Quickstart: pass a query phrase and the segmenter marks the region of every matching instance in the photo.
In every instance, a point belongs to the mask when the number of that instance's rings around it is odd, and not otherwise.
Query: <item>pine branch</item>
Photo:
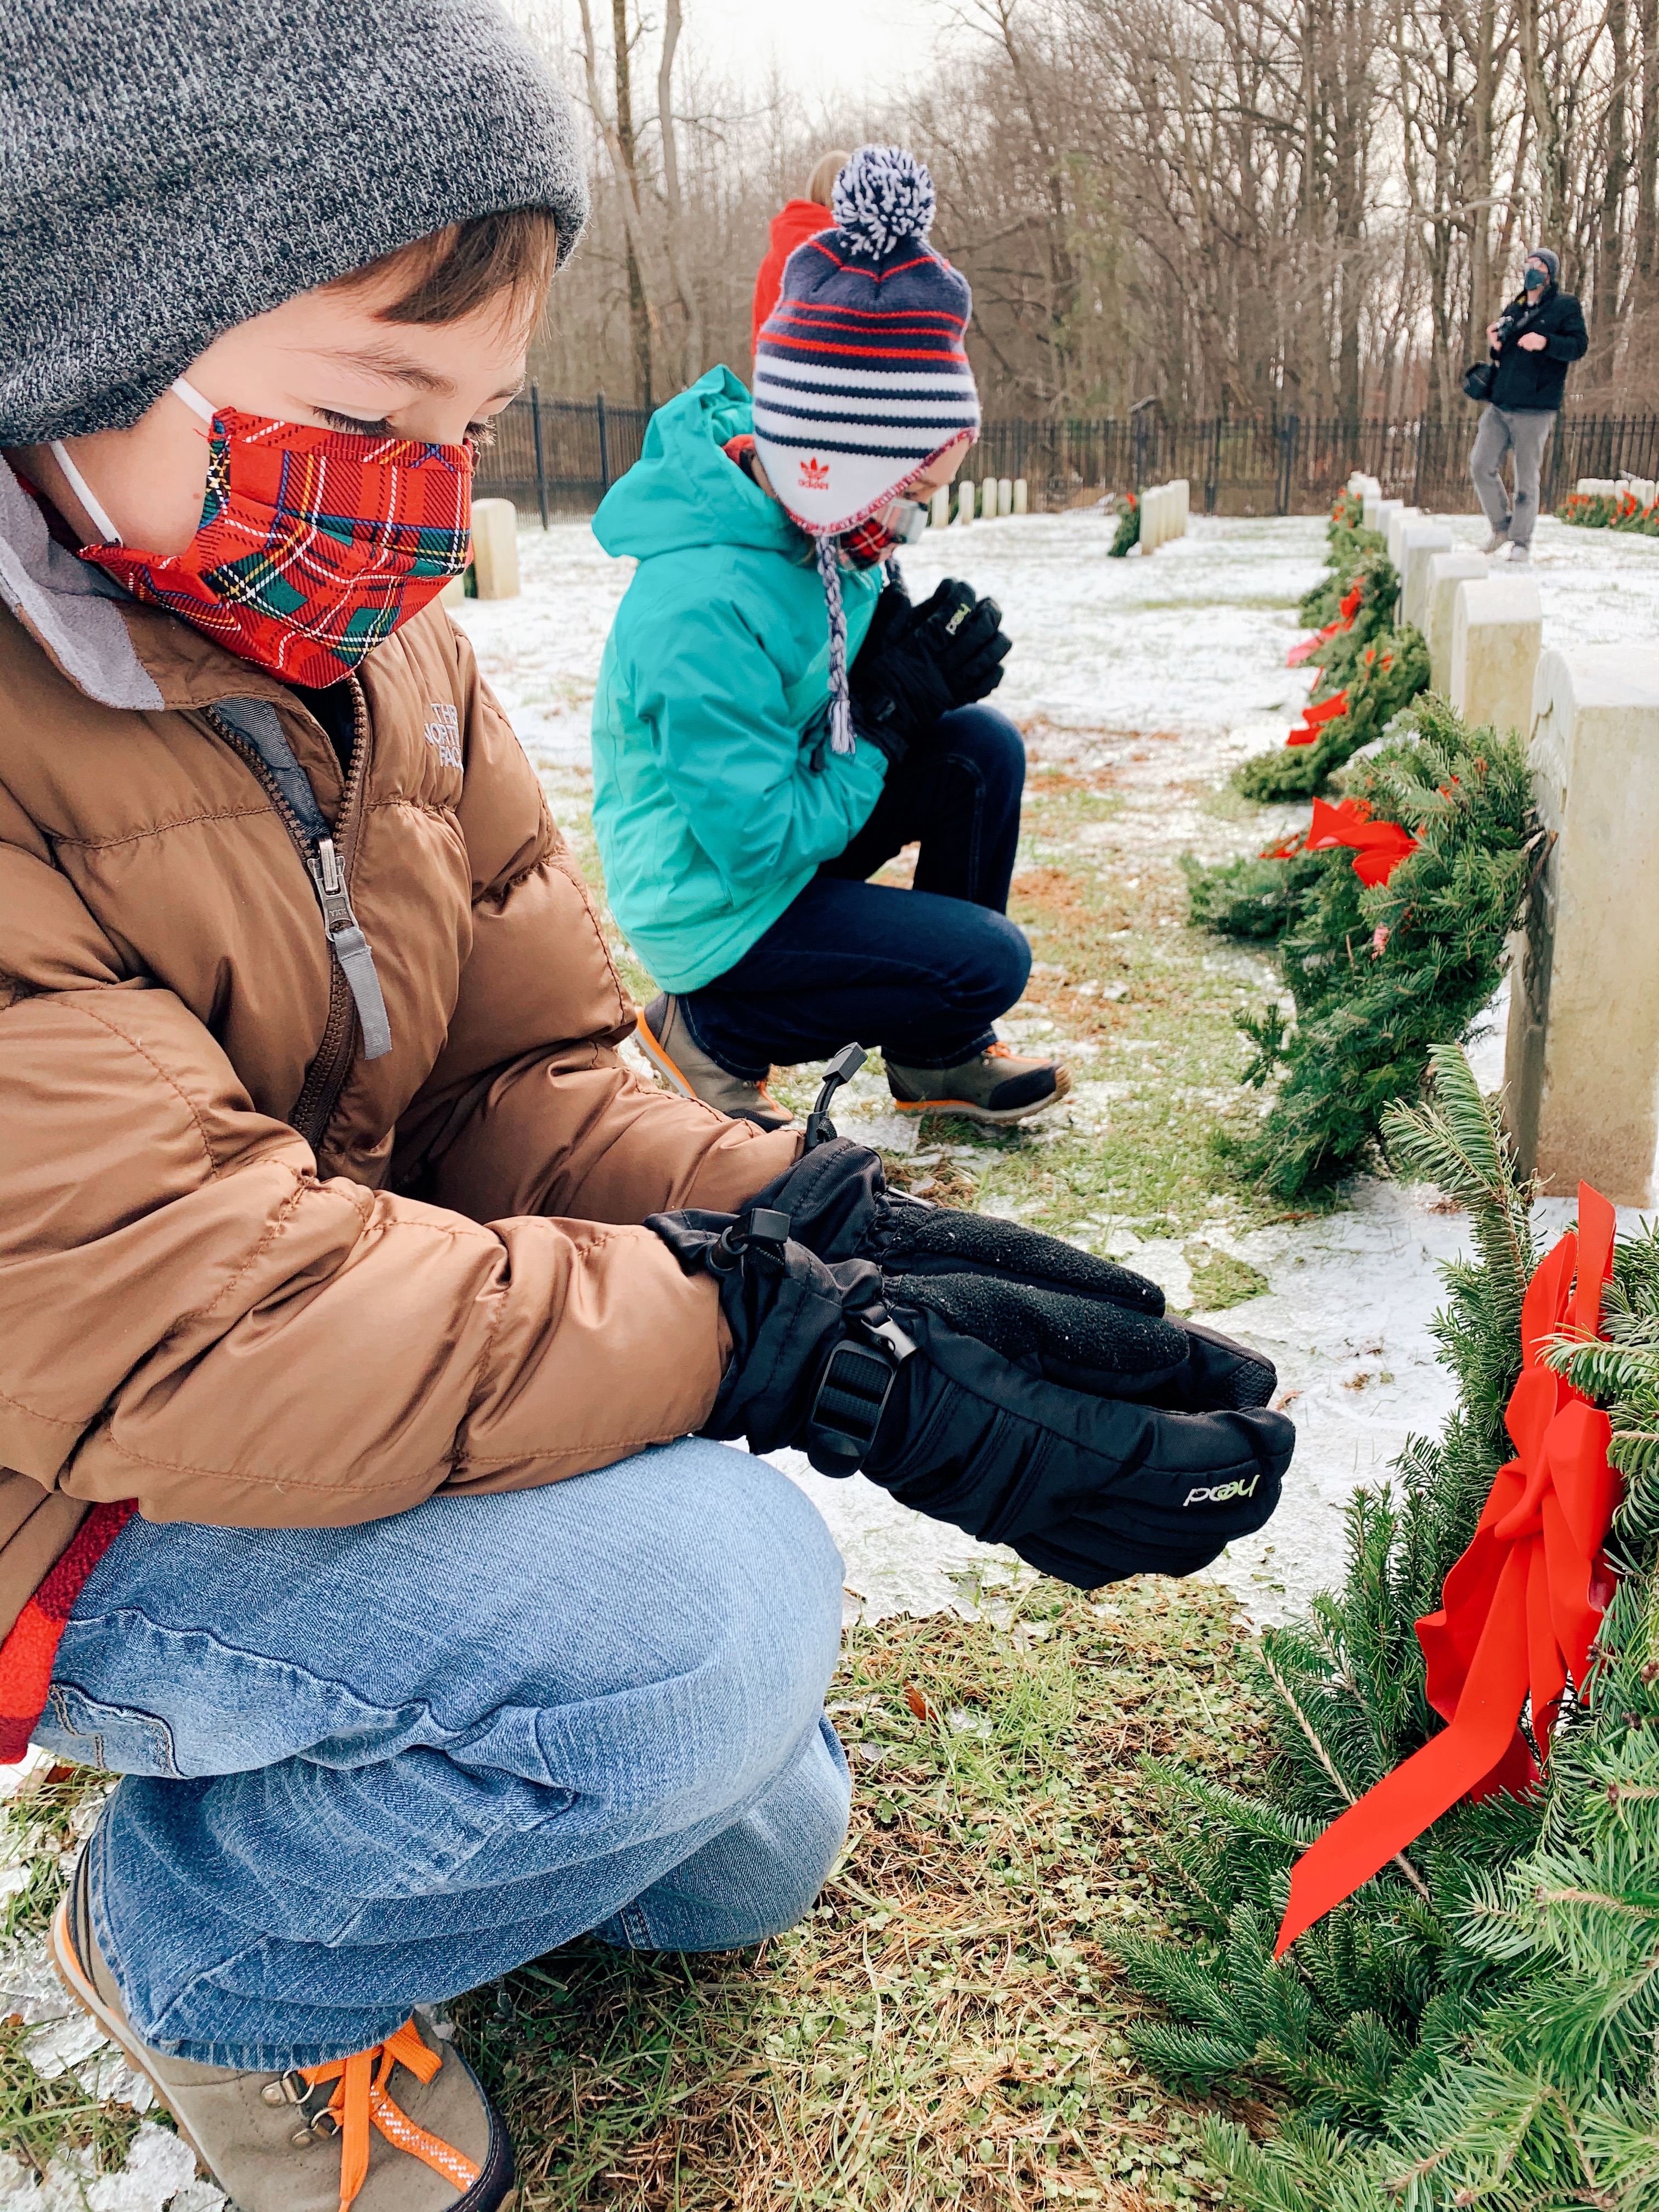
[[[1351,1806],[1358,1801],[1334,1763],[1314,1728],[1265,1647],[1261,1661],[1292,1716],[1296,1719],[1322,1765]],[[1392,1863],[1397,1865],[1425,1902],[1432,1902],[1427,1885],[1401,1852],[1395,1854]]]

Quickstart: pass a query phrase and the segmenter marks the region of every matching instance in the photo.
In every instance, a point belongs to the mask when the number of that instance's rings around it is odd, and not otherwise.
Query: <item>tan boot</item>
[[[638,1041],[659,1073],[673,1090],[708,1104],[732,1117],[747,1119],[770,1131],[790,1127],[795,1117],[767,1091],[764,1081],[757,1084],[730,1074],[705,1054],[692,1037],[677,999],[665,994],[656,998],[639,1014]]]
[[[173,2114],[181,2136],[240,2212],[495,2212],[513,2185],[514,2161],[506,2129],[453,2045],[434,2039],[412,2019],[384,2044],[329,2064],[271,2075],[217,2068],[171,2057],[144,2045],[131,2025],[91,1924],[88,1855],[83,1852],[71,1887],[53,1922],[50,1945],[55,1967],[69,1990],[149,2080]]]
[[[1012,1124],[1053,1106],[1071,1090],[1071,1076],[1064,1063],[1018,1054],[1011,1046],[999,1041],[962,1064],[942,1069],[913,1068],[886,1061],[889,1087],[898,1111],[912,1115],[951,1114],[987,1124]]]

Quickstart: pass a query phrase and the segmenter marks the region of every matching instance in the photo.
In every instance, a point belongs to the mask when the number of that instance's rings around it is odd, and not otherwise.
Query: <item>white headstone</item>
[[[1525,733],[1531,726],[1534,680],[1541,645],[1541,611],[1536,582],[1528,576],[1491,576],[1457,583],[1453,605],[1451,660],[1449,694],[1451,704],[1472,728],[1490,725],[1499,732],[1514,730]]]
[[[471,501],[471,527],[477,595],[481,601],[505,599],[520,595],[516,510],[511,500],[489,497]]]
[[[1652,834],[1659,816],[1659,647],[1623,644],[1545,652],[1537,668],[1530,751],[1535,799],[1545,830],[1557,837],[1533,894],[1516,949],[1506,1054],[1506,1116],[1523,1172],[1536,1170],[1547,1190],[1570,1194],[1582,1177],[1617,1204],[1650,1207],[1659,1194],[1654,1168],[1659,1144],[1659,902],[1653,896]]]
[[[1014,479],[1012,489],[1012,513],[1017,515],[1027,514],[1029,505],[1029,489],[1027,478]]]
[[[929,518],[930,526],[939,528],[948,526],[951,519],[951,493],[949,486],[940,486],[934,490],[930,505]]]
[[[1000,516],[1007,516],[1012,514],[1012,502],[1013,487],[1012,480],[1004,478],[998,481],[997,490],[997,512]]]
[[[1422,629],[1425,615],[1429,563],[1435,555],[1451,550],[1453,542],[1450,529],[1444,524],[1419,520],[1407,526],[1401,537],[1400,617]]]
[[[964,525],[973,521],[975,501],[975,489],[971,480],[963,480],[959,485],[957,513],[958,525]]]
[[[1422,520],[1421,510],[1413,506],[1401,505],[1389,519],[1384,532],[1389,560],[1398,571],[1401,565],[1401,549],[1404,531],[1407,526]]]
[[[1453,613],[1457,585],[1463,580],[1488,578],[1491,570],[1486,559],[1473,550],[1456,550],[1430,556],[1425,618],[1419,625],[1427,641],[1430,657],[1429,689],[1443,697],[1449,696]]]

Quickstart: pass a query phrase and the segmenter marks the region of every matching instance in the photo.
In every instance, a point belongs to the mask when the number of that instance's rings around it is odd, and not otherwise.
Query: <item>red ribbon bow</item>
[[[1303,665],[1325,643],[1336,635],[1350,629],[1357,614],[1363,593],[1363,586],[1357,583],[1340,603],[1340,617],[1291,647],[1287,654],[1286,666],[1294,667]]]
[[[1563,1327],[1589,1340],[1598,1333],[1601,1286],[1612,1275],[1614,1209],[1597,1191],[1580,1183],[1578,1233],[1565,1235],[1535,1270],[1522,1304],[1522,1368],[1504,1415],[1517,1455],[1498,1472],[1470,1546],[1446,1576],[1441,1609],[1416,1624],[1426,1664],[1428,1701],[1449,1725],[1337,1819],[1297,1861],[1274,1955],[1366,1881],[1461,1797],[1523,1791],[1537,1778],[1538,1765],[1517,1723],[1530,1694],[1532,1735],[1544,1754],[1568,1680],[1583,1694],[1593,1643],[1613,1593],[1613,1576],[1601,1550],[1620,1489],[1608,1461],[1609,1419],[1541,1360],[1541,1350]]]
[[[1287,859],[1297,852],[1346,848],[1354,850],[1353,871],[1368,887],[1387,883],[1398,864],[1418,848],[1418,840],[1401,825],[1389,822],[1370,820],[1369,805],[1362,799],[1346,798],[1334,805],[1316,799],[1313,802],[1311,826],[1304,837],[1289,837],[1265,851],[1261,857]]]
[[[1303,725],[1289,732],[1286,742],[1291,747],[1316,743],[1323,725],[1345,714],[1348,708],[1348,696],[1346,689],[1322,702],[1304,707],[1303,713]]]

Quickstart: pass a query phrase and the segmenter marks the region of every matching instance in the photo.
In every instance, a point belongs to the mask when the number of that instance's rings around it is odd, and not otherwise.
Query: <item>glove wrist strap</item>
[[[810,1463],[820,1473],[838,1477],[848,1477],[860,1469],[875,1440],[902,1365],[917,1349],[912,1339],[890,1318],[878,1324],[863,1324],[859,1334],[844,1336],[832,1349],[820,1377],[806,1419],[803,1438]]]

